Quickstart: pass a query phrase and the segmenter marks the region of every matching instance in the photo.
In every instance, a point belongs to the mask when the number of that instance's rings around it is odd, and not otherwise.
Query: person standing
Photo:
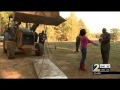
[[[80,65],[79,69],[83,71],[87,71],[87,69],[85,67],[85,63],[87,52],[87,45],[88,43],[92,43],[93,45],[97,46],[99,45],[95,43],[89,39],[85,36],[86,34],[86,30],[85,29],[81,29],[80,32],[80,39],[81,43],[80,41],[81,44],[80,44],[82,55],[81,62],[80,60]]]
[[[103,63],[104,64],[108,64],[109,57],[110,45],[110,35],[106,30],[106,28],[103,28],[102,31],[103,34],[100,35],[99,41],[101,44],[101,52]]]
[[[78,35],[76,38],[76,51],[74,52],[78,52],[79,51],[80,43],[80,37]]]
[[[39,34],[39,43],[40,43],[44,46],[45,41],[47,38],[46,33],[45,35],[44,31],[43,29],[42,33]]]

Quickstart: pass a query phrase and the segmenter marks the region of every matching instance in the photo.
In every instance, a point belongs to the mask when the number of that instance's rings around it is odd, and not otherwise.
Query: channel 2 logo
[[[100,64],[93,64],[92,67],[92,71],[95,72],[100,72]]]
[[[95,72],[109,72],[110,70],[110,64],[93,64],[92,67],[92,71]]]

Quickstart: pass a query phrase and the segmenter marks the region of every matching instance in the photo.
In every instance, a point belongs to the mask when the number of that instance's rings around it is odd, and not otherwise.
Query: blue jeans
[[[82,55],[82,58],[80,64],[85,64],[86,55],[87,53],[87,49],[82,47],[81,51]]]

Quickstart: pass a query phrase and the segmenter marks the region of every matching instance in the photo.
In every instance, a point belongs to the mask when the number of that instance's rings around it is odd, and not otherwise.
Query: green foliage
[[[79,22],[79,30],[84,29],[85,29],[87,33],[86,32],[86,36],[90,37],[88,36],[90,36],[90,31],[86,26],[82,19],[80,19]]]
[[[66,23],[66,27],[69,27],[65,29],[68,29],[68,33],[67,34],[69,38],[67,39],[71,40],[75,40],[76,37],[79,33],[79,24],[78,19],[75,15],[75,13],[71,12],[70,16],[68,17]]]
[[[90,36],[92,38],[100,38],[101,33],[91,33]]]
[[[48,40],[52,39],[53,41],[55,38],[55,31],[53,26],[47,26],[47,32],[46,32]]]
[[[118,41],[116,40],[120,39],[120,29],[116,28],[112,28],[111,31],[111,39],[114,41]]]
[[[26,23],[23,23],[23,21],[20,25],[20,27],[24,27],[25,28],[26,27]]]
[[[13,13],[14,12],[10,12],[6,11],[8,12],[0,12],[0,20],[1,18],[0,23],[0,24],[1,29],[0,27],[1,31],[0,33],[3,33],[6,28],[7,28],[9,19],[9,15]],[[10,23],[11,25],[11,22]]]
[[[74,13],[70,13],[72,14],[67,18],[66,17],[66,22],[63,23],[58,26],[55,27],[55,32],[56,38],[58,41],[62,41],[73,40],[74,38],[75,36],[76,38],[76,34],[77,36],[79,32],[77,31],[79,30],[78,25],[78,21]]]

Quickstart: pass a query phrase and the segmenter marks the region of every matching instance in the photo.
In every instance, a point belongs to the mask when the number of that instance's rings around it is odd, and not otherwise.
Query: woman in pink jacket
[[[83,71],[87,71],[87,69],[85,69],[85,63],[87,51],[87,44],[90,43],[95,44],[93,45],[97,46],[99,45],[90,40],[85,36],[86,34],[86,30],[85,29],[81,29],[80,32],[80,45],[82,56],[79,69]]]

